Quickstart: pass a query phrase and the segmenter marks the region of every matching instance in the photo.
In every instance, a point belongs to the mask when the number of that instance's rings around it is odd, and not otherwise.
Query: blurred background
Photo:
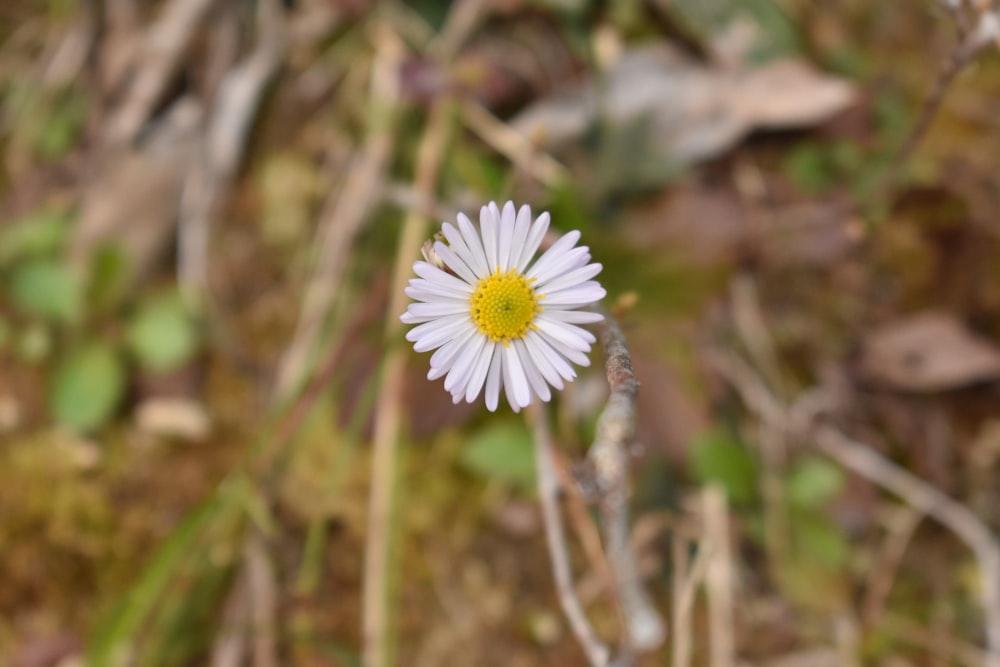
[[[587,665],[558,604],[536,496],[533,443],[523,418],[477,404],[456,406],[403,340],[401,283],[440,222],[508,198],[551,213],[555,231],[580,230],[596,261],[641,383],[633,458],[632,539],[649,596],[672,630],[663,644],[639,657],[638,664],[786,667],[996,665],[1000,625],[1000,217],[1000,11],[987,0],[891,3],[856,0],[460,0],[3,0],[0,17],[0,664],[21,667],[88,665]],[[568,490],[564,503],[578,594],[599,637],[614,646],[622,633],[593,531],[592,508]],[[584,459],[608,391],[598,348],[592,366],[550,405],[562,473]],[[385,515],[370,513],[370,497],[390,500]],[[363,640],[364,609],[380,632]]]

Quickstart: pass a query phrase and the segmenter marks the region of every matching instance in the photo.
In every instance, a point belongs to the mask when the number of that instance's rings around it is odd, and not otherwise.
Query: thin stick
[[[611,393],[606,406],[598,420],[595,440],[588,453],[595,475],[594,481],[599,492],[605,547],[613,574],[617,597],[625,620],[628,643],[633,649],[646,650],[660,645],[666,636],[664,623],[643,589],[629,537],[628,501],[630,492],[628,477],[628,447],[634,438],[635,418],[635,399],[639,386],[631,367],[631,360],[621,329],[609,314],[599,326],[599,339],[604,350],[606,371]]]
[[[397,461],[397,449],[402,412],[402,396],[406,357],[400,345],[390,345],[384,362],[382,383],[375,410],[372,469],[363,586],[363,642],[364,662],[367,667],[381,667],[390,663],[389,571]],[[398,317],[405,309],[406,299],[404,289],[411,270],[413,254],[427,235],[427,219],[422,213],[412,210],[407,213],[397,250],[385,329],[385,339],[390,342],[401,338],[402,325]],[[414,180],[418,189],[431,196],[435,189],[446,146],[450,119],[450,103],[440,99],[432,107],[418,151]]]
[[[965,34],[939,72],[923,106],[914,127],[894,158],[888,173],[887,182],[892,183],[902,166],[911,156],[926,135],[933,120],[940,108],[947,92],[961,71],[985,49],[1000,39],[1000,18],[995,11],[983,11],[979,16],[976,25]]]
[[[132,142],[136,137],[149,117],[185,53],[216,0],[175,0],[164,9],[155,24],[149,29],[142,42],[144,46],[138,64],[134,67],[135,77],[123,102],[108,123],[108,141],[113,144]]]
[[[688,540],[675,533],[673,540],[673,567],[674,571],[673,626],[672,667],[688,667],[691,661],[692,645],[692,612],[697,588],[706,575],[710,559],[710,546],[704,536],[699,540],[694,563],[688,567],[689,558],[687,552]]]
[[[759,418],[788,429],[800,439],[810,441],[821,451],[845,467],[880,485],[950,530],[968,546],[977,559],[982,579],[980,595],[983,609],[988,658],[984,667],[1000,667],[1000,547],[989,528],[968,508],[912,474],[879,455],[873,448],[828,426],[815,424],[811,414],[805,415],[801,400],[797,411],[793,411],[780,404],[747,364],[733,355],[722,351],[715,351],[712,356],[713,364],[739,392],[744,401]]]
[[[610,649],[600,641],[586,617],[576,593],[572,579],[565,533],[558,507],[559,482],[555,470],[547,415],[543,407],[533,402],[527,409],[528,417],[532,424],[534,434],[538,490],[546,536],[559,601],[574,633],[592,667],[603,667],[609,663]]]
[[[705,536],[712,548],[705,578],[709,623],[709,654],[711,667],[733,667],[735,654],[733,632],[733,580],[732,555],[729,540],[729,517],[725,491],[714,483],[703,488],[701,499]]]
[[[569,172],[565,167],[549,155],[536,149],[528,139],[492,114],[480,104],[469,100],[462,108],[463,118],[468,127],[488,144],[526,172],[544,184],[553,188],[559,187],[569,180]]]

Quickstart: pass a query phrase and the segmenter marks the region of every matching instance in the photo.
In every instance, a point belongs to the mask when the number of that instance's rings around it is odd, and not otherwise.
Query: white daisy
[[[405,335],[419,353],[436,349],[430,360],[429,380],[445,377],[444,386],[456,402],[474,402],[484,387],[487,409],[495,412],[502,387],[514,412],[530,404],[536,395],[544,401],[551,400],[550,385],[560,390],[577,376],[569,361],[581,366],[589,365],[587,354],[596,339],[591,333],[576,325],[601,321],[602,314],[575,310],[604,298],[606,291],[593,279],[603,267],[592,262],[588,247],[574,247],[581,236],[577,230],[560,237],[537,261],[531,263],[548,228],[551,216],[545,212],[532,222],[530,206],[516,211],[513,202],[507,202],[501,211],[493,202],[481,208],[479,230],[464,214],[458,213],[458,228],[446,222],[441,229],[448,244],[437,242],[432,246],[444,269],[423,260],[413,264],[419,278],[411,279],[405,293],[415,301],[400,318],[406,324],[419,324]]]

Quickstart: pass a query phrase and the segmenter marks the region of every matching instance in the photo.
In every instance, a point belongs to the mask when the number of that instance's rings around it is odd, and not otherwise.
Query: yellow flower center
[[[480,280],[471,298],[470,316],[479,331],[494,341],[506,344],[512,339],[523,338],[531,328],[536,315],[541,309],[538,304],[538,296],[531,285],[534,279],[530,279],[512,269],[505,273],[497,272],[484,279]]]

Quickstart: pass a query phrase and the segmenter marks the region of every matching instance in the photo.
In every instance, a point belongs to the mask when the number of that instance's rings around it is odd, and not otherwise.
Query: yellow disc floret
[[[538,296],[531,285],[534,279],[529,279],[512,268],[505,273],[499,271],[486,278],[480,280],[471,298],[470,313],[472,320],[480,332],[494,341],[506,344],[512,339],[523,338],[531,328],[536,315],[541,309],[538,304]]]

